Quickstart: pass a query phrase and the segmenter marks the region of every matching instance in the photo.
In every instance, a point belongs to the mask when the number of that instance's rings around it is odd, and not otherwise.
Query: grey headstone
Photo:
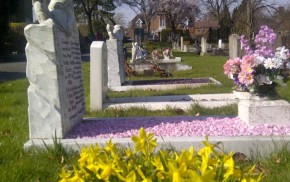
[[[229,36],[229,58],[231,58],[240,57],[241,55],[241,46],[239,38],[239,35],[235,34],[233,34]]]

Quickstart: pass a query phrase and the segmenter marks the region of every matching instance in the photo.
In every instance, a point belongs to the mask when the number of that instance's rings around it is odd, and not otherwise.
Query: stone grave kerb
[[[26,72],[29,83],[28,94],[28,103],[29,135],[30,139],[43,139],[55,137],[59,138],[63,138],[74,126],[82,121],[85,110],[84,94],[82,74],[80,46],[79,43],[79,35],[77,30],[73,8],[73,4],[71,0],[65,0],[60,2],[52,0],[48,7],[38,1],[34,4],[35,12],[40,24],[31,24],[25,27],[24,31],[27,42],[26,49],[27,63]],[[58,2],[63,5],[58,7]]]

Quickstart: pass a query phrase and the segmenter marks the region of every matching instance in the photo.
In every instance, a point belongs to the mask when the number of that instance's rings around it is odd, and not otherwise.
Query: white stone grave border
[[[290,142],[290,136],[242,136],[220,137],[222,136],[214,137],[210,136],[208,140],[212,143],[222,142],[225,151],[228,152],[232,151],[244,153],[247,157],[251,157],[257,155],[267,155],[276,150],[276,147],[282,146],[282,144],[286,144]],[[192,145],[197,151],[203,146],[202,141],[205,141],[205,137],[157,137],[158,148],[163,147],[173,147],[178,150],[183,149],[187,149]],[[105,146],[109,138],[97,138],[95,139],[59,139],[58,142],[64,146],[67,150],[71,150],[80,151],[82,147],[95,145],[97,143],[101,146]],[[24,149],[27,150],[32,147],[40,147],[44,148],[44,143],[49,146],[53,146],[54,140],[52,139],[47,139],[43,140],[35,139],[31,140],[24,145]],[[112,142],[126,147],[130,146],[133,149],[134,145],[130,138],[112,138]]]

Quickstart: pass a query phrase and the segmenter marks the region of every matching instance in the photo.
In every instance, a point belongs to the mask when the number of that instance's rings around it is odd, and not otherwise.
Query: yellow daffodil
[[[105,150],[108,152],[114,151],[115,149],[115,144],[113,144],[111,139],[108,139],[110,140],[106,142],[106,145]]]
[[[229,178],[230,176],[234,174],[234,161],[232,155],[233,157],[233,153],[232,151],[229,155],[225,155],[223,161],[224,159],[224,167],[226,172],[224,174],[224,178],[225,180]]]
[[[177,165],[173,164],[175,163],[170,161],[168,164],[169,168],[168,176],[169,174],[172,178],[172,182],[180,182],[184,181],[182,177],[183,176],[187,175],[187,169],[185,164],[183,163],[181,166],[177,167],[175,166]]]
[[[139,132],[139,138],[138,136],[134,136],[133,135],[132,140],[135,144],[135,152],[141,151],[145,156],[149,156],[150,153],[154,150],[157,145],[156,139],[154,139],[154,135],[153,133],[149,133],[147,136],[145,129],[144,131],[144,128],[141,128]]]
[[[59,174],[59,175],[61,179],[59,182],[67,182],[69,178],[71,175],[72,174],[68,172],[63,168],[62,167],[61,174]]]

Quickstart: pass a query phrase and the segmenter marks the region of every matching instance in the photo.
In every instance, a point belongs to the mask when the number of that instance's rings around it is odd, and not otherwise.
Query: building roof
[[[189,27],[200,28],[219,28],[220,26],[219,27],[218,21],[201,20],[200,20],[196,21],[194,23],[190,23],[189,26]]]
[[[139,21],[141,20],[144,24],[144,21],[145,23],[143,14],[139,13],[141,14],[138,14],[132,19],[130,23],[132,24],[130,25],[135,27],[136,25],[135,24]]]

